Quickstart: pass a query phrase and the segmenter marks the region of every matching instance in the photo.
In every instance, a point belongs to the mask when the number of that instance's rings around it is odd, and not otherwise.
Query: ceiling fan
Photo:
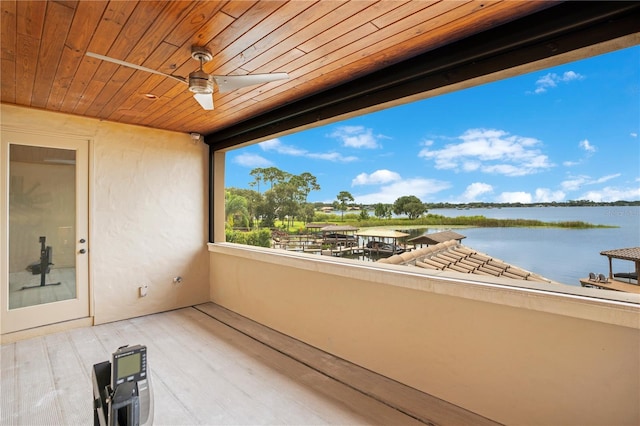
[[[204,110],[214,110],[213,102],[214,82],[220,93],[228,92],[248,86],[267,83],[288,78],[288,74],[283,72],[277,73],[262,74],[232,75],[223,76],[208,74],[203,71],[203,64],[212,60],[213,56],[210,51],[203,46],[197,46],[193,45],[191,49],[191,57],[200,62],[200,69],[189,74],[188,78],[162,72],[92,52],[86,52],[87,56],[124,66],[160,75],[174,79],[182,83],[188,84],[189,90],[194,93],[194,97]]]

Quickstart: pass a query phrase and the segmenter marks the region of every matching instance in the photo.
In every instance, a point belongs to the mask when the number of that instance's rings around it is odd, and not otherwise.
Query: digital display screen
[[[141,367],[141,353],[137,352],[130,355],[117,358],[117,371],[118,375],[117,379],[125,379],[130,376],[140,373]]]

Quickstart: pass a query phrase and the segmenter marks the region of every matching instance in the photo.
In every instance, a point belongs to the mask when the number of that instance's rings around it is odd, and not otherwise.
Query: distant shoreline
[[[595,224],[575,220],[565,221],[542,221],[534,219],[506,219],[490,218],[480,215],[451,217],[429,213],[416,219],[402,218],[361,218],[352,213],[345,215],[343,220],[341,215],[324,213],[320,221],[325,222],[331,222],[342,225],[349,225],[362,228],[390,228],[401,229],[434,228],[475,228],[479,227],[490,228],[524,227],[533,228],[556,228],[579,229],[608,228],[616,228],[619,226]]]
[[[477,202],[458,204],[442,202],[434,203],[423,203],[428,210],[435,209],[481,209],[504,208],[519,208],[542,207],[617,207],[640,206],[640,200],[632,201],[621,200],[612,202],[595,202],[587,200],[577,200],[579,201],[556,202],[530,203],[493,203]],[[373,210],[375,205],[380,203],[372,204],[353,204],[357,206],[361,209]],[[333,203],[313,202],[315,208],[328,207],[333,207]]]

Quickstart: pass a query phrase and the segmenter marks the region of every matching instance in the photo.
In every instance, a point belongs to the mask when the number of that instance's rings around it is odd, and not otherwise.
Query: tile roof
[[[334,226],[338,224],[332,223],[309,223],[305,225],[307,229],[308,228],[322,228],[333,225]]]
[[[410,235],[410,234],[398,231],[392,229],[380,228],[368,228],[358,232],[357,231],[357,235],[361,236],[365,236],[385,238],[402,238]]]
[[[360,228],[349,225],[329,225],[319,229],[323,232],[329,232],[348,231],[356,231]]]
[[[381,259],[377,262],[407,265],[436,270],[448,270],[474,274],[542,282],[553,282],[548,279],[537,274],[530,272],[465,246],[454,240],[441,243]]]
[[[640,247],[634,247],[630,248],[617,249],[604,251],[603,250],[600,254],[608,257],[613,258],[633,261],[638,262],[640,261]]]
[[[467,237],[466,236],[452,231],[442,231],[425,235],[421,235],[417,237],[409,239],[408,242],[416,244],[424,244],[433,245],[451,240],[461,240]]]

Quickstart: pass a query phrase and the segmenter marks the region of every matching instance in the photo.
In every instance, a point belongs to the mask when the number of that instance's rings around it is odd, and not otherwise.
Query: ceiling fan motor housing
[[[213,76],[199,70],[189,74],[189,90],[194,93],[207,94],[213,93],[213,81],[214,83]]]
[[[204,46],[197,46],[193,45],[191,49],[191,54],[192,58],[200,62],[200,70],[193,72],[189,74],[189,90],[194,93],[203,94],[209,94],[213,93],[214,87],[213,83],[214,81],[213,76],[204,72],[202,68],[203,64],[213,59],[211,52]]]

